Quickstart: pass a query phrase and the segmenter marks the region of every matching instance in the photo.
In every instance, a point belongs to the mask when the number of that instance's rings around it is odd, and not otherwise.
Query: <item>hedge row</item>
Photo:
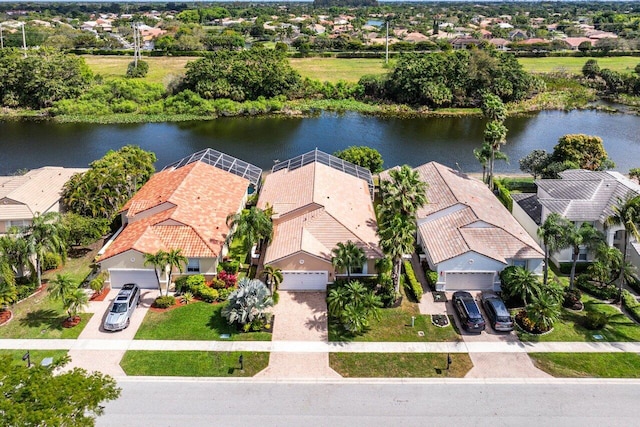
[[[494,183],[497,191],[497,197],[506,208],[511,212],[513,207],[513,200],[510,194],[510,192],[501,182],[496,180]]]
[[[579,276],[575,283],[578,288],[587,293],[599,299],[604,300],[609,300],[614,298],[617,296],[618,290],[614,285],[604,286],[599,286],[590,281],[588,276],[582,275],[584,276]]]
[[[421,285],[416,278],[415,273],[411,264],[408,260],[403,262],[406,279],[405,283],[406,289],[410,292],[417,302],[420,302],[423,294],[423,290]]]
[[[640,304],[632,294],[628,290],[623,290],[622,295],[622,304],[632,318],[634,318],[638,322],[640,322]]]

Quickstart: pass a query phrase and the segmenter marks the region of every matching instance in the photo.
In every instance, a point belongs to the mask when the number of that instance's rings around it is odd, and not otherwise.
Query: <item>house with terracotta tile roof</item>
[[[536,181],[537,193],[513,194],[513,215],[534,239],[538,239],[537,230],[551,213],[557,213],[579,226],[585,221],[604,233],[607,244],[620,250],[624,250],[625,228],[619,225],[605,226],[606,219],[615,213],[613,209],[621,200],[640,195],[640,186],[618,172],[612,171],[592,171],[579,169],[560,172],[558,179],[541,179]],[[628,260],[635,266],[640,268],[640,243],[631,237],[631,243],[627,249]],[[565,249],[552,254],[552,260],[557,263],[572,262],[572,249]],[[588,262],[593,261],[594,254],[589,252],[586,247],[579,250],[578,262]]]
[[[43,214],[50,212],[60,212],[60,202],[63,185],[75,174],[84,172],[88,169],[55,167],[50,166],[32,170],[23,175],[15,176],[0,176],[0,234],[6,233],[11,226],[28,227],[36,213]]]
[[[274,166],[271,173],[266,177],[258,202],[258,207],[265,209],[268,205],[273,208],[274,237],[264,253],[262,264],[281,268],[284,279],[279,289],[301,291],[324,291],[328,282],[334,281],[337,273],[331,263],[332,251],[338,243],[351,241],[364,250],[367,259],[363,266],[351,273],[353,277],[375,275],[375,261],[384,256],[379,247],[377,233],[377,224],[372,201],[373,193],[373,181],[370,171],[325,153],[315,150]]]
[[[161,172],[156,173],[121,209],[122,227],[100,251],[98,261],[102,270],[109,272],[109,283],[112,288],[118,288],[127,283],[133,282],[144,288],[158,288],[158,280],[153,266],[144,266],[144,255],[164,250],[180,249],[189,261],[184,274],[202,274],[209,278],[215,276],[218,263],[227,253],[232,233],[226,222],[227,216],[241,211],[245,205],[249,189],[259,185],[262,170],[258,167],[208,148],[165,167]],[[160,281],[166,286],[166,276],[163,271]]]
[[[544,254],[538,244],[482,182],[436,162],[431,162],[415,168],[422,180],[428,184],[427,195],[428,203],[417,212],[417,241],[424,253],[429,267],[438,273],[437,290],[476,290],[489,289],[498,290],[500,285],[499,273],[505,268],[512,265],[521,266],[537,273],[541,272]]]

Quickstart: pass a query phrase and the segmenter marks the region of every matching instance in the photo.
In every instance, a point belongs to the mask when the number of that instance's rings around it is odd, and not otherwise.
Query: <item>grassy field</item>
[[[384,60],[380,59],[366,59],[320,58],[291,58],[290,62],[293,68],[297,70],[303,77],[307,77],[311,79],[330,82],[334,83],[341,80],[349,82],[357,82],[363,75],[372,74],[383,74],[387,71],[384,66]]]
[[[53,301],[48,298],[48,293],[44,291],[11,307],[14,318],[8,323],[0,328],[0,338],[25,338],[32,339],[36,338],[49,339],[57,338],[70,339],[77,338],[93,314],[84,313],[80,315],[82,319],[80,324],[71,328],[64,328],[62,325],[67,316],[66,312],[63,311],[62,304],[58,301]]]
[[[143,60],[149,64],[149,72],[144,80],[151,83],[160,83],[167,85],[173,77],[184,73],[186,63],[198,59],[191,57],[145,57]],[[106,78],[121,77],[125,77],[128,64],[132,61],[132,57],[126,56],[97,56],[87,55],[82,57],[94,73],[99,74]]]
[[[74,283],[81,284],[91,271],[91,265],[99,250],[102,244],[102,240],[94,244],[90,247],[79,249],[69,254],[63,267],[45,272],[42,276],[43,280],[54,280],[58,274],[64,275],[68,275]]]
[[[585,306],[584,310],[579,312],[563,309],[560,321],[556,322],[554,326],[554,330],[550,333],[542,336],[534,335],[519,332],[520,339],[523,341],[538,341],[542,342],[549,341],[556,342],[560,341],[573,342],[593,342],[602,341],[615,342],[640,341],[640,326],[623,314],[617,308],[584,294],[582,300]],[[609,320],[608,324],[600,330],[591,331],[587,329],[583,326],[585,317],[588,312],[600,312],[604,313],[608,316]],[[599,335],[601,339],[595,337]]]
[[[120,364],[127,375],[132,376],[177,376],[200,377],[251,377],[267,367],[269,360],[269,353],[263,352],[217,352],[195,351],[127,351]],[[239,355],[243,355],[243,366],[244,370],[240,370]]]
[[[518,58],[518,61],[523,65],[524,69],[530,72],[541,73],[547,73],[559,71],[564,71],[575,74],[580,74],[583,66],[588,59],[596,59],[601,69],[606,68],[616,71],[623,72],[633,72],[636,65],[640,63],[640,58],[636,57],[604,57],[600,58],[578,57],[548,57],[544,58]]]
[[[56,360],[59,360],[67,354],[67,350],[29,350],[32,365],[39,365],[45,357],[52,357]],[[27,352],[24,350],[0,350],[0,356],[9,356],[11,359],[11,364],[14,365],[26,366],[26,362],[22,360],[23,355]]]
[[[447,360],[447,354],[425,353],[330,353],[329,358],[331,368],[343,376],[349,378],[414,378],[447,377],[458,378],[463,377],[473,366],[468,354],[451,354],[452,363],[449,370],[446,370]]]
[[[134,339],[171,340],[220,340],[220,334],[230,334],[229,340],[256,341],[271,341],[271,334],[264,332],[239,333],[235,327],[228,325],[225,319],[221,316],[220,312],[224,304],[209,304],[202,302],[195,302],[188,305],[179,307],[165,312],[148,311]]]
[[[538,368],[556,377],[565,378],[580,378],[585,377],[608,378],[636,378],[640,377],[640,355],[633,353],[528,353]]]

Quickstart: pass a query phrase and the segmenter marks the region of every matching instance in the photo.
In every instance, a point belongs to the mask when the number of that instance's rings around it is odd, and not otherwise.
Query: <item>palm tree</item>
[[[260,277],[264,277],[266,284],[275,291],[277,291],[279,286],[283,282],[283,277],[282,270],[276,267],[271,266],[269,265],[265,265]]]
[[[157,279],[159,288],[160,294],[162,293],[160,282],[160,271],[166,267],[167,263],[167,259],[168,253],[160,249],[156,253],[152,254],[144,253],[144,266],[152,265],[156,274]],[[169,282],[167,282],[167,289],[169,286]]]
[[[521,299],[525,305],[541,293],[541,284],[537,276],[531,271],[521,267],[511,267],[512,269],[509,274],[506,274],[503,278],[503,282],[502,290],[504,295],[507,299],[514,298]]]
[[[550,295],[546,293],[543,293],[533,298],[532,302],[526,306],[526,310],[527,318],[529,318],[537,328],[543,331],[547,331],[551,329],[556,321],[560,318],[561,312],[561,303],[555,299]]]
[[[273,236],[273,226],[271,218],[273,211],[270,206],[263,210],[255,206],[238,213],[227,216],[227,224],[230,228],[235,229],[234,233],[236,233],[240,236],[244,237],[244,248],[248,253],[255,244],[260,245],[271,240]]]
[[[415,217],[407,217],[398,215],[391,218],[385,218],[379,225],[378,234],[380,238],[380,246],[386,255],[390,257],[393,261],[392,278],[394,285],[395,291],[399,293],[399,281],[402,256],[407,253],[412,253],[414,249],[416,226]]]
[[[70,276],[66,275],[57,274],[55,279],[51,281],[48,287],[49,298],[62,301],[64,306],[64,301],[66,301],[68,297],[74,290],[78,288],[78,285],[73,282]]]
[[[552,254],[559,250],[568,246],[567,237],[569,230],[573,228],[573,225],[568,220],[557,213],[552,213],[547,216],[544,222],[537,231],[537,235],[542,239],[545,253],[544,256],[543,283],[546,286],[548,282],[548,272],[549,260]]]
[[[589,250],[596,248],[598,244],[604,240],[604,237],[601,232],[596,229],[589,223],[583,223],[579,228],[572,227],[566,235],[566,245],[572,248],[572,266],[570,276],[570,284],[569,288],[573,289],[575,278],[575,271],[581,248],[585,247]]]
[[[482,146],[473,150],[473,153],[475,157],[481,165],[483,172],[482,181],[487,184],[487,164],[490,160],[492,151],[491,146],[487,143],[483,142]],[[509,159],[507,155],[500,151],[494,152],[494,160],[503,160],[508,162]]]
[[[171,283],[171,278],[173,273],[173,269],[176,268],[180,273],[184,272],[184,268],[188,263],[188,258],[183,255],[181,249],[171,249],[167,254],[165,259],[166,263],[167,273],[167,287],[166,294],[168,297],[169,291],[169,287]]]
[[[82,289],[77,287],[71,290],[71,291],[62,302],[64,311],[67,311],[68,319],[72,319],[76,317],[79,311],[87,306],[89,298],[86,292]]]
[[[394,213],[410,216],[414,216],[418,209],[426,205],[427,201],[426,194],[427,184],[420,179],[419,173],[407,165],[403,165],[400,169],[392,169],[389,173],[391,180],[383,180],[380,184],[380,191],[382,198],[382,202],[383,210],[390,210]]]
[[[616,206],[613,207],[613,214],[605,220],[605,226],[619,225],[624,227],[625,233],[624,247],[622,252],[624,261],[621,266],[619,274],[620,285],[619,286],[619,296],[622,296],[622,288],[625,282],[624,273],[624,266],[627,262],[627,252],[630,238],[633,237],[640,242],[640,194],[639,196],[629,197],[624,200],[619,198]]]
[[[489,188],[493,190],[493,173],[496,154],[500,149],[501,145],[506,143],[506,139],[507,129],[503,123],[506,118],[507,114],[506,108],[499,97],[490,93],[484,95],[481,106],[484,117],[488,119],[484,133],[484,143],[489,145],[490,149],[488,182]]]
[[[12,303],[16,301],[17,297],[17,290],[14,282],[5,280],[0,276],[0,312],[6,310],[7,306]]]
[[[333,256],[332,261],[333,266],[338,270],[345,270],[347,275],[347,280],[350,281],[350,276],[351,272],[354,267],[362,266],[366,261],[365,251],[350,240],[345,243],[339,242],[332,251]]]
[[[44,257],[44,254],[48,252],[60,255],[63,262],[66,261],[66,245],[64,237],[65,232],[60,221],[60,215],[55,212],[49,212],[42,215],[36,214],[33,218],[32,223],[25,232],[24,237],[26,241],[29,254],[34,260],[34,264],[37,275],[38,285],[42,285],[41,274],[41,262]]]

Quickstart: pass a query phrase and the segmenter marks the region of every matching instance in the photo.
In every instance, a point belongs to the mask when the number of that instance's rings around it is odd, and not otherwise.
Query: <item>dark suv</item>
[[[502,332],[508,332],[513,330],[514,326],[511,316],[504,303],[498,295],[491,291],[483,291],[481,297],[486,314],[490,323],[494,330]]]
[[[468,332],[475,332],[479,333],[485,329],[485,321],[480,311],[478,306],[470,293],[465,291],[458,291],[453,294],[453,305],[459,317],[462,327]]]

